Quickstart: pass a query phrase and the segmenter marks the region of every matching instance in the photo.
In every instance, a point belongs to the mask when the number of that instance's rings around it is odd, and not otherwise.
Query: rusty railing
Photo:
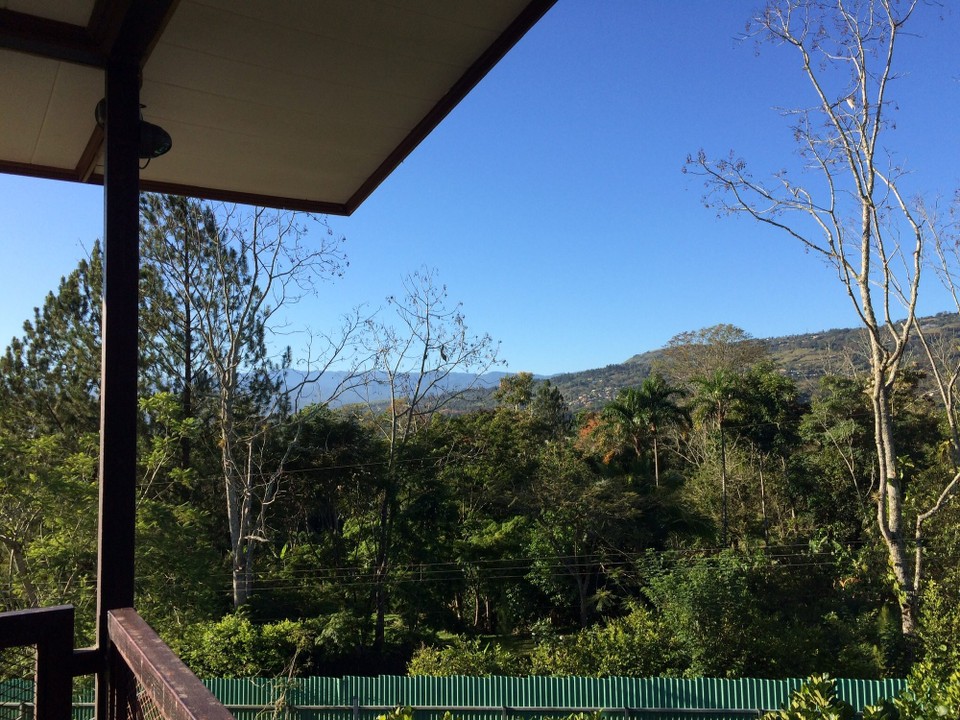
[[[108,631],[111,643],[111,650],[109,662],[111,679],[108,704],[110,720],[234,720],[231,714],[132,608],[108,611]]]

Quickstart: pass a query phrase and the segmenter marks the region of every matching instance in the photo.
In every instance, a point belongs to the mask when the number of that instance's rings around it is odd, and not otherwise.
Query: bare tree
[[[809,107],[784,111],[792,126],[802,162],[801,181],[782,170],[769,181],[754,179],[745,161],[732,155],[722,160],[711,160],[704,151],[688,158],[685,170],[704,177],[707,189],[706,201],[721,212],[743,214],[789,235],[823,258],[835,272],[868,335],[871,397],[879,482],[876,504],[877,527],[886,545],[901,613],[901,631],[908,637],[916,632],[916,595],[903,520],[904,500],[903,477],[898,466],[891,398],[915,316],[924,246],[929,230],[917,208],[901,189],[902,172],[882,143],[887,131],[898,44],[917,6],[917,0],[773,0],[753,21],[748,35],[794,53],[809,83],[814,103]]]
[[[371,386],[383,386],[389,393],[388,405],[382,410],[374,403],[369,403],[375,423],[386,443],[387,459],[377,518],[373,600],[376,614],[375,647],[382,648],[384,640],[384,624],[388,603],[388,584],[393,552],[393,529],[399,509],[400,474],[397,470],[405,449],[416,432],[428,424],[435,414],[473,388],[483,374],[498,364],[498,346],[489,335],[470,335],[460,304],[449,305],[447,287],[439,283],[436,270],[423,268],[403,278],[404,295],[387,297],[388,306],[393,310],[391,319],[368,323],[364,347],[375,360],[369,380]],[[473,379],[465,383],[451,383],[454,372],[468,373]]]
[[[950,461],[953,473],[929,504],[919,509],[915,520],[914,533],[915,550],[913,588],[914,595],[919,593],[922,574],[925,524],[945,507],[960,488],[960,386],[960,361],[955,338],[943,336],[938,330],[915,318],[914,326],[928,363],[946,420],[949,436]],[[957,195],[946,218],[941,217],[937,207],[921,206],[921,212],[930,231],[931,262],[932,268],[951,298],[955,308],[960,314],[960,231],[956,215],[960,207],[960,195]]]
[[[145,222],[158,241],[152,252],[152,266],[167,289],[171,325],[178,327],[177,335],[164,338],[162,348],[182,352],[180,370],[173,374],[183,392],[184,412],[192,412],[196,399],[190,394],[198,368],[208,375],[225,497],[230,540],[234,606],[245,604],[252,594],[256,549],[268,537],[270,509],[281,491],[285,465],[300,436],[295,411],[305,386],[316,382],[331,364],[347,355],[356,329],[361,325],[358,313],[346,318],[335,335],[310,335],[305,356],[297,358],[299,373],[287,373],[292,357],[289,349],[279,361],[271,357],[269,335],[287,331],[279,322],[282,312],[305,297],[316,294],[321,282],[340,275],[346,263],[341,250],[342,238],[335,237],[323,220],[307,214],[237,206],[199,207],[175,200],[145,203]],[[335,397],[354,375],[348,371]],[[189,451],[183,452],[183,460],[189,462]]]

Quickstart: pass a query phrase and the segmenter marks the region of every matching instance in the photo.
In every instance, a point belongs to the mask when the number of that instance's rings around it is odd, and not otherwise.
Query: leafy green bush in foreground
[[[885,701],[877,705],[864,707],[862,720],[937,720],[960,717],[960,670],[953,671],[947,678],[937,672],[933,665],[927,662],[921,662],[916,665],[910,675],[908,687],[903,694],[892,701]],[[808,679],[791,697],[788,708],[766,714],[762,720],[855,720],[857,714],[851,705],[837,697],[834,680],[826,675],[816,675]]]

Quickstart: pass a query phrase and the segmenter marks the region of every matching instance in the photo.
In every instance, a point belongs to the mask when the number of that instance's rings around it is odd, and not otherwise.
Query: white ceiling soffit
[[[110,53],[124,42],[142,50],[144,119],[162,126],[173,138],[173,149],[141,170],[141,188],[209,198],[347,214],[355,209],[550,7],[555,0],[115,0],[0,0],[0,96],[5,98],[0,116],[0,171],[77,181],[102,182],[102,132],[96,126],[93,110],[103,94],[103,68]],[[144,16],[131,23],[127,7]]]

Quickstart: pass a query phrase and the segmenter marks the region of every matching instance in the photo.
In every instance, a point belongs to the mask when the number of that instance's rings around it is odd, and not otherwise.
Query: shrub
[[[255,651],[259,638],[259,632],[249,619],[241,615],[234,614],[223,617],[220,621],[201,622],[186,629],[175,650],[184,662],[200,677],[242,677],[260,675],[260,670]]]
[[[381,715],[376,716],[376,720],[414,720],[414,713],[412,707],[408,706],[402,706]]]
[[[645,608],[636,605],[627,616],[609,621],[604,626],[588,629],[564,637],[549,637],[537,643],[531,655],[531,671],[535,674],[562,676],[573,675],[600,676],[650,676],[658,674],[673,674],[673,645],[660,626]]]
[[[900,713],[901,720],[935,720],[960,717],[960,669],[955,669],[951,666],[935,665],[931,660],[925,660],[914,665],[908,677],[908,689],[893,702]]]
[[[674,663],[686,677],[801,677],[823,672],[844,676],[877,677],[895,666],[900,635],[898,626],[882,622],[885,615],[868,615],[857,598],[848,597],[836,582],[835,567],[804,556],[773,562],[762,553],[744,554],[727,550],[712,556],[687,560],[653,577],[644,591],[654,606],[665,636],[671,639],[675,653]],[[870,645],[878,645],[877,653],[872,651]],[[884,635],[883,627],[893,631]]]
[[[797,690],[792,694],[787,709],[770,712],[763,716],[763,720],[855,720],[857,714],[851,705],[836,696],[835,682],[828,675],[817,675],[811,677]],[[896,720],[898,715],[895,709],[888,704],[864,707],[863,720]]]
[[[278,677],[297,670],[297,663],[307,661],[315,646],[317,631],[314,622],[286,620],[271,624],[258,625],[242,614],[230,614],[217,621],[202,622],[187,628],[175,649],[184,662],[200,677]]]
[[[483,642],[479,639],[469,639],[457,636],[445,647],[435,647],[424,645],[415,651],[407,667],[408,675],[442,676],[463,675],[485,676],[490,675],[522,675],[527,673],[527,664],[521,657],[495,644]]]

